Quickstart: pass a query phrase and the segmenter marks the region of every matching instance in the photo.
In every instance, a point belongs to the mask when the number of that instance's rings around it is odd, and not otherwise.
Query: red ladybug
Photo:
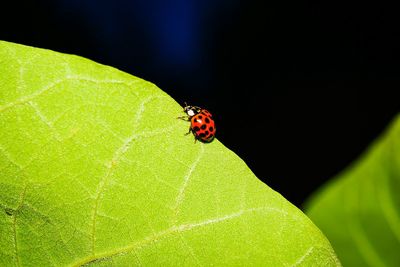
[[[184,111],[187,113],[187,117],[180,117],[178,118],[189,120],[191,123],[188,134],[191,132],[195,135],[195,140],[200,140],[203,142],[210,142],[214,139],[216,131],[215,123],[210,112],[206,110],[196,106],[190,106],[185,103]]]

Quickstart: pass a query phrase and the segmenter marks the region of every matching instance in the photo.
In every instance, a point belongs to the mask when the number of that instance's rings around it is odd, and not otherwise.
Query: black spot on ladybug
[[[210,123],[209,117],[208,119],[206,116],[205,121],[207,124]]]
[[[206,136],[205,133],[200,133],[199,136],[200,138],[204,138]]]
[[[199,115],[198,118],[201,119],[203,118],[202,115]]]
[[[193,129],[195,132],[199,131],[201,129],[197,126],[196,125]]]
[[[204,123],[201,127],[202,130],[205,130],[206,129],[206,125]]]
[[[211,131],[212,133],[214,129],[211,125],[209,128],[210,133]]]
[[[207,131],[205,131],[205,135],[208,135],[210,133]]]

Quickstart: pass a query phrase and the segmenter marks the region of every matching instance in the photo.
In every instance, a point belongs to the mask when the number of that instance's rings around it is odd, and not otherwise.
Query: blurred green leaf
[[[187,266],[202,265],[229,266],[238,265],[295,266],[299,265],[336,266],[340,265],[328,241],[304,214],[256,178],[242,160],[216,140],[209,144],[194,143],[193,136],[185,136],[189,126],[188,122],[175,119],[182,114],[182,108],[171,98],[152,84],[112,68],[98,64],[83,58],[0,41],[0,249],[0,266],[57,266],[104,265]]]
[[[326,235],[331,242],[339,258],[344,266],[400,266],[400,139],[400,116],[398,116],[387,132],[380,137],[363,156],[350,167],[331,181],[312,197],[306,205],[306,212],[314,222]]]

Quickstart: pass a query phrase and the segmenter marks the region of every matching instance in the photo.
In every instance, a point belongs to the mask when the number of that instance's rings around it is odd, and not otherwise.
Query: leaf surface
[[[310,217],[328,237],[344,266],[400,266],[400,149],[400,116],[397,117],[387,132],[382,135],[361,158],[341,174],[326,185],[307,202],[307,213]]]
[[[281,266],[336,266],[340,265],[328,241],[303,213],[255,177],[242,160],[216,140],[209,144],[194,143],[193,136],[185,136],[189,126],[188,122],[175,119],[183,114],[182,109],[175,101],[151,83],[114,69],[80,57],[0,41],[0,266],[79,266],[83,265],[206,266],[260,265]]]

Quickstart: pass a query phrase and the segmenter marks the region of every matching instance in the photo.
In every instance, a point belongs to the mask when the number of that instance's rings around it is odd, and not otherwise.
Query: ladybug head
[[[184,111],[186,112],[189,117],[192,117],[197,114],[201,112],[201,108],[196,106],[192,106],[188,105],[185,103]]]

